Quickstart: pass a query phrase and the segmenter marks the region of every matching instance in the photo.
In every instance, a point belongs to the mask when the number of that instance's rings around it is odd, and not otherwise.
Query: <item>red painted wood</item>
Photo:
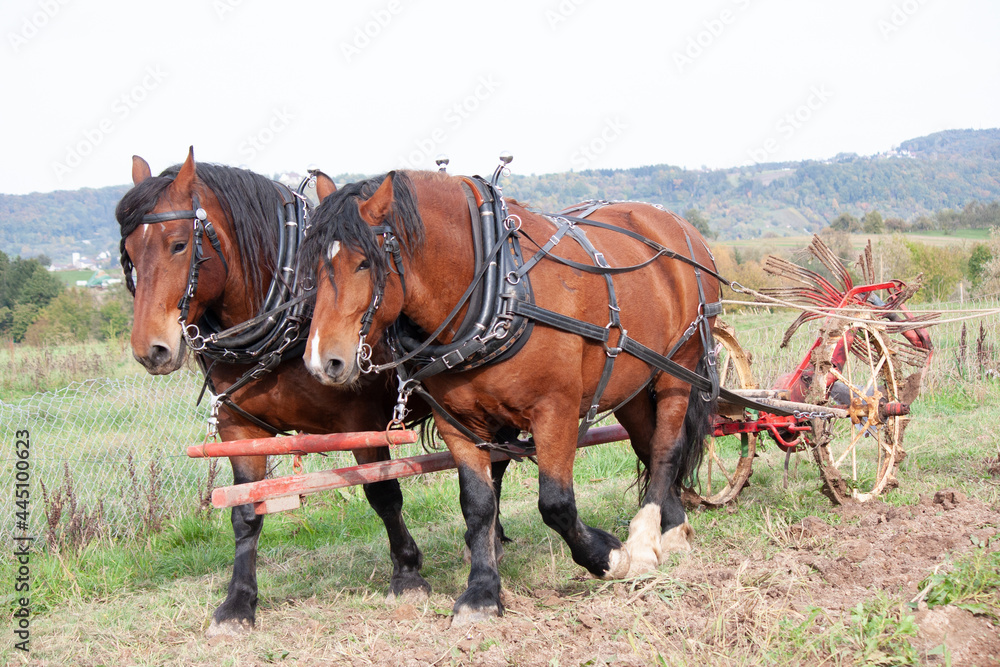
[[[252,483],[216,488],[212,496],[213,506],[220,508],[255,503],[257,513],[262,514],[287,508],[284,503],[268,502],[281,497],[302,495],[360,484],[412,476],[420,474],[455,468],[454,460],[449,451],[348,467],[332,470],[294,475]],[[578,446],[582,447],[627,439],[627,434],[620,425],[593,428]],[[492,451],[491,458],[495,461],[507,459],[507,455]],[[289,503],[288,510],[295,503]]]
[[[265,438],[206,443],[202,445],[188,446],[187,455],[192,458],[294,454],[303,454],[380,447],[388,445],[409,444],[417,442],[419,436],[415,430],[393,430],[347,433],[321,434],[305,434],[276,438]]]

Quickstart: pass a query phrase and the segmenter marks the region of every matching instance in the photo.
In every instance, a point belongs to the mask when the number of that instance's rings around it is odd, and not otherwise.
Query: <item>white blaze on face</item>
[[[310,344],[309,367],[313,372],[317,372],[321,371],[322,367],[319,350],[320,336],[318,330],[313,334]]]
[[[323,366],[320,353],[320,334],[318,328],[316,328],[314,320],[314,332],[309,343],[309,348],[308,365],[311,371],[318,373],[322,372]],[[339,252],[341,246],[339,241],[334,241],[330,246],[327,254],[330,261],[333,261]]]

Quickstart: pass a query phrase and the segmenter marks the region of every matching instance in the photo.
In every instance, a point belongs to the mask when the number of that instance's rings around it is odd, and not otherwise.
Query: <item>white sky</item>
[[[707,2],[579,0],[480,2],[452,0],[360,0],[353,2],[218,0],[151,2],[116,0],[4,0],[0,6],[0,193],[20,193],[129,183],[132,154],[145,156],[155,172],[182,160],[191,144],[198,159],[246,167],[267,174],[319,166],[329,173],[375,173],[402,166],[433,169],[436,155],[448,154],[452,173],[486,173],[504,149],[514,153],[513,171],[521,174],[662,164],[716,168],[776,160],[823,159],[845,151],[869,154],[887,150],[901,141],[945,129],[1000,127],[1000,3],[988,0],[711,0]]]

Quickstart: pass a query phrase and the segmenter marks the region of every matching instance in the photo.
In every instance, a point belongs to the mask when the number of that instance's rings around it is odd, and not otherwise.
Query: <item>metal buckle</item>
[[[460,350],[454,350],[441,357],[442,361],[446,367],[446,368],[451,369],[464,361],[466,359],[462,355]]]

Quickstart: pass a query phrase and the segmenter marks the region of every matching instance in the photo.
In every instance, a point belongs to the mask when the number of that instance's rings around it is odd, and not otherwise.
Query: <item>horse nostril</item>
[[[345,365],[343,360],[334,357],[327,360],[324,369],[326,375],[331,378],[337,378],[342,371]]]
[[[149,353],[149,358],[152,363],[156,365],[163,365],[169,361],[170,361],[172,355],[169,349],[165,345],[155,344],[151,346]]]

